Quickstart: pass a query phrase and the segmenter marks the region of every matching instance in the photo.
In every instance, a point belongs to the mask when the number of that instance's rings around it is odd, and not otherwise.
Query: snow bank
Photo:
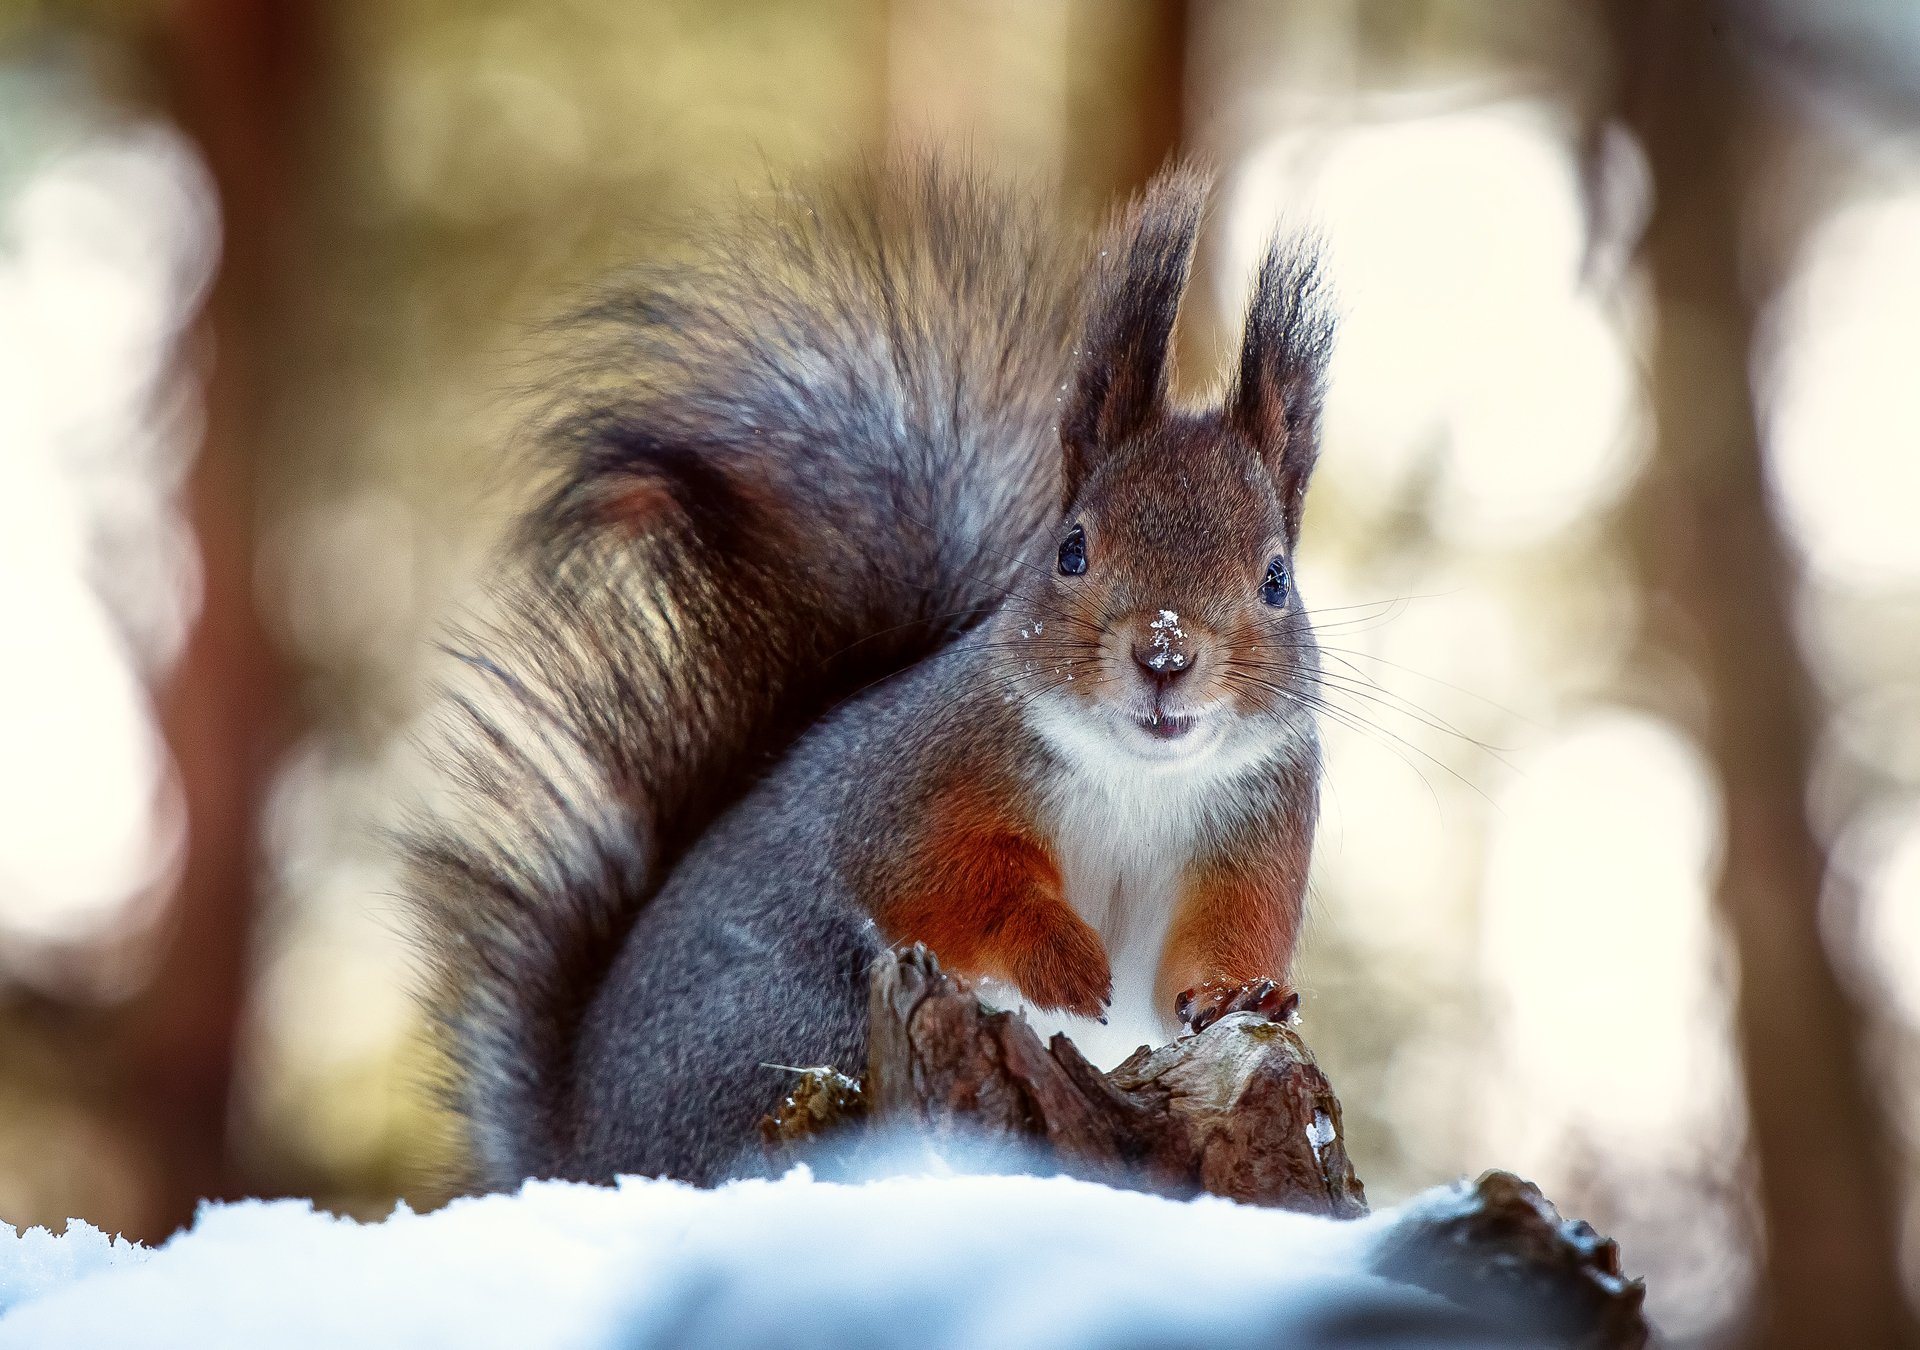
[[[1251,1345],[1420,1346],[1447,1308],[1439,1299],[1368,1272],[1371,1250],[1393,1215],[1346,1223],[1242,1206],[1211,1198],[1179,1202],[1058,1177],[946,1175],[839,1184],[816,1180],[802,1168],[777,1181],[743,1181],[712,1191],[632,1178],[612,1188],[531,1182],[517,1195],[460,1200],[425,1216],[402,1207],[380,1224],[362,1224],[317,1213],[304,1201],[206,1206],[191,1229],[150,1252],[76,1223],[66,1236],[0,1234],[0,1349],[64,1347],[464,1347],[620,1347],[991,1347],[995,1350]]]
[[[131,1266],[149,1257],[150,1251],[122,1238],[111,1237],[83,1222],[74,1220],[58,1238],[42,1227],[19,1232],[0,1224],[0,1317],[13,1309],[98,1272]]]

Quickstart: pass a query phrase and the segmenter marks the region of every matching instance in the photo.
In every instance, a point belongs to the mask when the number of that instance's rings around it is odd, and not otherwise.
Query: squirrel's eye
[[[1283,607],[1290,597],[1290,581],[1285,562],[1278,556],[1269,561],[1260,590],[1261,599],[1270,606]]]
[[[1081,526],[1075,525],[1069,531],[1059,549],[1058,562],[1059,570],[1063,575],[1076,576],[1083,574],[1087,568],[1086,545],[1084,532]]]

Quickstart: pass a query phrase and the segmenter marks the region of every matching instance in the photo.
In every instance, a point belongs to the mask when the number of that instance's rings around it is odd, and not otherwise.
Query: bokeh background
[[[764,191],[771,177],[923,140],[956,142],[1092,212],[1179,150],[1208,156],[1222,178],[1179,348],[1193,388],[1217,369],[1261,241],[1277,219],[1324,236],[1345,322],[1301,573],[1341,686],[1303,983],[1307,1031],[1343,1096],[1354,1157],[1377,1202],[1498,1164],[1619,1238],[1670,1344],[1910,1345],[1920,1271],[1920,8],[1859,0],[1703,3],[1447,0],[0,0],[0,1221],[58,1226],[69,1216],[157,1240],[207,1196],[300,1194],[358,1216],[442,1198],[450,1135],[424,1088],[435,1062],[414,1009],[382,823],[420,782],[409,735],[432,691],[434,628],[472,601],[523,482],[514,440],[541,326],[608,267],[646,255],[676,216]]]

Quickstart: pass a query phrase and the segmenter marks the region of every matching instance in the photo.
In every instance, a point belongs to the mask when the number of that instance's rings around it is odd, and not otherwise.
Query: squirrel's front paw
[[[1208,980],[1179,994],[1176,1000],[1175,1011],[1181,1022],[1196,1034],[1225,1016],[1242,1011],[1256,1012],[1269,1020],[1283,1022],[1289,1020],[1298,1006],[1299,995],[1274,979],[1258,978],[1244,983],[1221,979]]]
[[[1105,1021],[1105,1010],[1111,1000],[1112,982],[1108,958],[1097,932],[1075,916],[1074,923],[1064,923],[1030,946],[1011,964],[1015,981],[1024,997],[1036,1007]]]

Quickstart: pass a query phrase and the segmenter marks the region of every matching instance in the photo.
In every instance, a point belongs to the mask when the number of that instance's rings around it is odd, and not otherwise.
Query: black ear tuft
[[[1306,488],[1318,452],[1319,422],[1326,369],[1335,331],[1313,247],[1304,241],[1285,243],[1275,240],[1261,264],[1247,316],[1239,367],[1228,415],[1264,458],[1281,498],[1288,546],[1297,540]]]
[[[1160,173],[1137,204],[1107,234],[1091,286],[1072,388],[1061,426],[1065,493],[1069,504],[1104,455],[1141,428],[1161,407],[1169,384],[1169,344],[1181,297],[1187,284],[1196,236],[1208,187],[1205,177],[1191,168],[1176,166]]]

